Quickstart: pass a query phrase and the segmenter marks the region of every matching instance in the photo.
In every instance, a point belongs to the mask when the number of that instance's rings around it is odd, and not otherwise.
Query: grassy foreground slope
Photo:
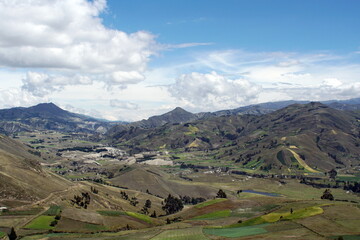
[[[33,150],[14,140],[2,135],[0,135],[0,199],[9,199],[13,198],[17,200],[38,200],[47,197],[50,193],[64,190],[73,185],[70,181],[65,180],[57,175],[42,169],[38,161],[37,156],[31,153]]]

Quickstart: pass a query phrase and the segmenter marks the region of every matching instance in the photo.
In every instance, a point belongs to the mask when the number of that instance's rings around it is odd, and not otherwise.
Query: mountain
[[[213,113],[214,115],[219,116],[227,115],[248,114],[257,115],[266,114],[280,109],[288,106],[292,104],[305,104],[310,102],[308,101],[299,101],[292,100],[288,101],[270,102],[269,102],[252,105],[237,108],[228,110],[221,110]]]
[[[151,128],[158,127],[164,125],[168,123],[182,123],[196,120],[199,118],[194,114],[189,112],[179,107],[178,107],[173,110],[167,113],[157,116],[153,116],[146,120],[144,120],[131,124],[132,126],[136,126],[144,128]]]
[[[290,169],[290,171],[303,170],[316,172],[318,168],[326,171],[336,167],[346,168],[359,163],[360,151],[359,145],[360,137],[360,115],[355,112],[337,110],[320,103],[309,103],[307,104],[295,104],[267,114],[259,115],[235,115],[212,117],[183,124],[169,124],[153,129],[132,129],[122,133],[112,140],[121,146],[126,147],[134,151],[157,150],[161,148],[174,149],[187,149],[214,150],[219,159],[227,159],[242,167],[252,167],[282,171]]]
[[[29,201],[38,200],[46,197],[52,192],[61,191],[72,185],[72,183],[54,174],[42,169],[37,157],[34,153],[32,149],[25,146],[23,144],[3,135],[0,135],[0,199],[5,200],[7,199]]]
[[[60,108],[52,103],[43,103],[27,108],[20,107],[0,110],[0,133],[9,134],[22,131],[45,130],[54,130],[64,132],[102,133],[105,133],[110,127],[111,123],[83,115],[69,112]]]
[[[230,115],[243,114],[250,114],[257,115],[266,114],[286,107],[293,104],[307,104],[311,102],[309,101],[288,100],[290,101],[269,102],[252,105],[237,108],[228,110],[222,110],[211,113],[216,116]],[[322,101],[322,103],[336,109],[343,110],[360,110],[360,98],[355,98],[347,100],[334,100]]]
[[[132,133],[142,133],[148,129],[152,129],[158,127],[168,124],[177,124],[194,121],[201,118],[197,115],[189,112],[179,107],[178,107],[173,110],[167,113],[157,116],[153,116],[146,120],[142,120],[137,122],[135,122],[128,124],[122,124],[114,126],[106,133],[109,139],[118,139],[122,137],[125,139],[129,132],[131,137]]]
[[[149,119],[131,123],[129,124],[121,124],[111,127],[107,133],[110,139],[119,138],[128,133],[128,131],[139,133],[144,132],[144,130],[159,127],[168,124],[176,124],[194,122],[192,121],[208,119],[219,116],[242,115],[260,115],[267,114],[286,107],[293,104],[307,104],[311,101],[306,101],[288,100],[290,101],[269,102],[246,106],[233,109],[223,110],[212,112],[191,113],[179,107],[167,113],[157,116],[150,117]],[[343,100],[333,100],[325,101],[322,103],[335,109],[356,111],[360,110],[360,98],[353,98],[355,99]]]

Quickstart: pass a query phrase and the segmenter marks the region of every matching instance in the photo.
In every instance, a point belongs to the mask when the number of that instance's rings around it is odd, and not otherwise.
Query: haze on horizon
[[[313,100],[346,99],[360,97],[360,14],[360,2],[348,0],[341,1],[329,0],[310,1],[260,0],[244,1],[228,0],[224,1],[206,0],[147,1],[143,0],[124,1],[108,0],[62,0],[12,1],[0,0],[0,108],[35,105],[44,102],[53,102],[64,109],[104,119],[134,121],[169,111],[178,106],[192,112],[214,111],[263,102],[285,100]]]

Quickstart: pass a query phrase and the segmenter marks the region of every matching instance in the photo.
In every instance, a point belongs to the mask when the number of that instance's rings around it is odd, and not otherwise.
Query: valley
[[[106,123],[97,120],[77,117],[52,105],[42,105],[35,108],[35,115],[41,116],[43,124],[34,115],[34,108],[15,117],[7,111],[2,123],[13,122],[12,128],[6,127],[0,137],[0,208],[0,239],[7,239],[13,230],[19,239],[151,239],[155,240],[176,239],[284,239],[358,239],[360,235],[360,115],[358,111],[339,110],[320,103],[293,104],[264,114],[202,114],[194,115],[178,108],[169,113],[135,123],[124,124]],[[31,115],[32,121],[25,121]]]

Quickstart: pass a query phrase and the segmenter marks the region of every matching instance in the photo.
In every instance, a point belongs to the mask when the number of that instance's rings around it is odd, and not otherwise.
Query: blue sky
[[[360,97],[360,2],[355,0],[293,0],[253,0],[249,1],[233,0],[151,0],[98,0],[10,1],[0,0],[0,28],[0,108],[19,106],[29,106],[42,102],[53,102],[68,110],[112,120],[138,120],[169,111],[178,106],[193,112],[210,111],[233,108],[263,102],[295,99],[316,101]]]
[[[188,42],[207,42],[214,43],[213,49],[239,48],[251,51],[304,51],[321,50],[352,51],[359,48],[360,42],[359,19],[360,1],[308,0],[297,1],[281,0],[253,0],[249,1],[233,0],[220,1],[216,0],[182,0],[168,1],[164,0],[146,1],[142,0],[124,1],[113,1],[108,1],[108,10],[104,15],[104,25],[130,32],[141,30],[147,30],[157,35],[159,42],[174,44]]]

